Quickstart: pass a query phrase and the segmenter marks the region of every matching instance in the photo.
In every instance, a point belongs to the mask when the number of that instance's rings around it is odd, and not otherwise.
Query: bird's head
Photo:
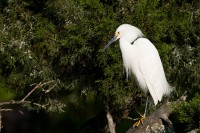
[[[136,38],[144,36],[143,35],[143,33],[137,28],[136,27],[129,24],[124,24],[120,25],[117,29],[115,33],[115,35],[108,43],[104,48],[103,50],[107,49],[111,44],[119,39],[123,38],[127,40],[126,41],[130,42],[130,43],[136,39]]]

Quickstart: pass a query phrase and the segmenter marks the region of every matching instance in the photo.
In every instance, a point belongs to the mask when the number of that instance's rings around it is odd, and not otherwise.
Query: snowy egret
[[[155,105],[157,105],[158,101],[161,101],[162,97],[166,95],[170,94],[171,90],[172,90],[166,79],[162,63],[159,55],[157,50],[153,44],[146,38],[144,36],[142,32],[137,28],[129,24],[121,24],[117,29],[115,33],[115,35],[108,43],[105,47],[104,50],[108,48],[112,43],[119,39],[122,56],[123,60],[123,64],[125,68],[127,80],[128,76],[132,73],[135,77],[140,87],[146,94],[148,91],[153,99]],[[146,112],[146,107],[145,109],[145,114]]]

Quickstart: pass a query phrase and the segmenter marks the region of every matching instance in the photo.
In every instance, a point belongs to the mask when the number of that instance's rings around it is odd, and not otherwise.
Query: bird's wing
[[[163,95],[169,93],[170,91],[170,87],[166,79],[162,63],[160,57],[156,48],[155,47],[148,39],[144,38],[141,38],[136,41],[135,45],[137,45],[136,48],[137,46],[139,68],[143,76],[149,91],[154,101],[155,105],[156,105],[158,101],[161,101]]]

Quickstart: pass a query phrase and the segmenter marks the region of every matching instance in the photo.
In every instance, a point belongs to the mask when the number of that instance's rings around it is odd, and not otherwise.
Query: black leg
[[[145,106],[144,117],[146,114],[149,101],[149,96],[147,96],[146,105]]]

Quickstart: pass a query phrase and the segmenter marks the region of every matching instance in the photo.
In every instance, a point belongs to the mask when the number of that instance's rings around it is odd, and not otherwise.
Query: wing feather
[[[170,93],[171,89],[171,88],[166,79],[162,63],[160,57],[156,48],[155,47],[148,39],[144,38],[141,38],[137,40],[135,44],[137,48],[138,56],[138,60],[139,68],[143,76],[149,91],[154,101],[155,105],[162,99],[163,95],[168,94]]]

